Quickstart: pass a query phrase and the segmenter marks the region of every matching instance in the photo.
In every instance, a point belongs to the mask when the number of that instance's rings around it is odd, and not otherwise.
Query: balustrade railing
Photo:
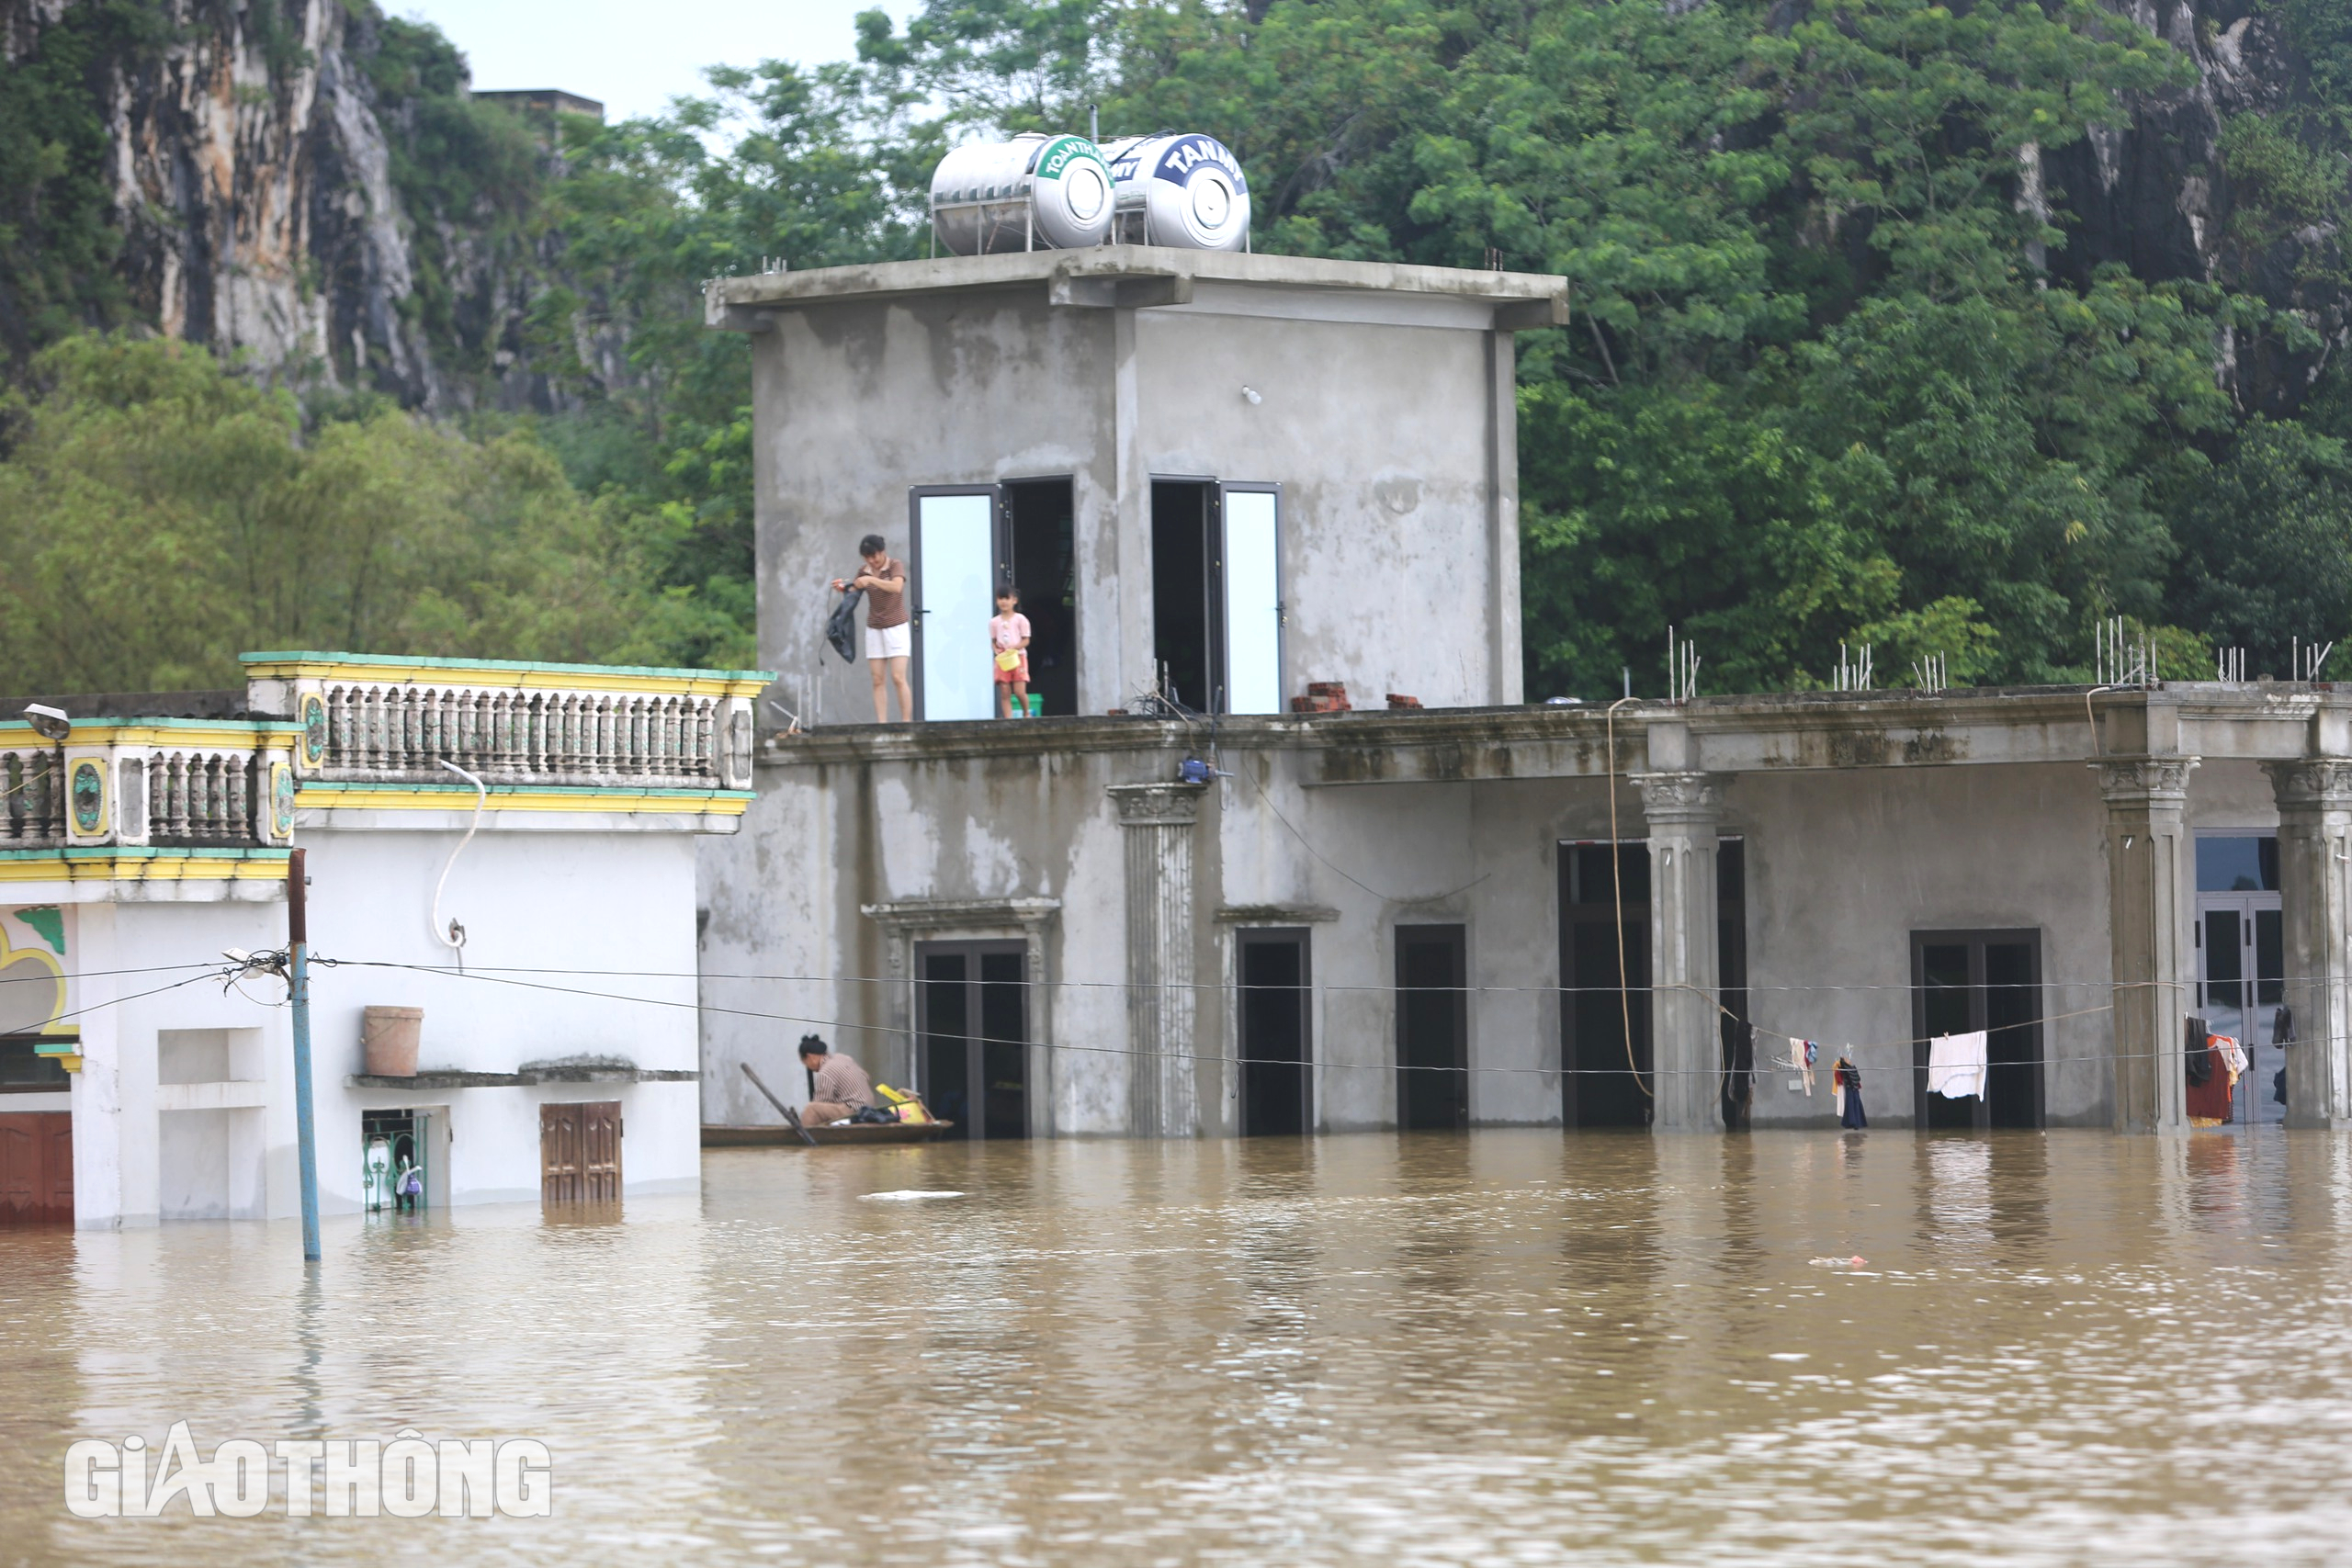
[[[62,843],[66,838],[62,758],[62,750],[54,746],[11,746],[0,748],[0,789],[6,789],[5,811],[0,811],[0,847],[28,848]]]
[[[77,843],[223,846],[265,844],[284,839],[284,830],[273,835],[269,819],[270,757],[285,761],[288,750],[259,749],[245,736],[215,743],[123,744],[90,750],[78,736],[70,759],[64,747],[0,744],[0,848],[52,848]]]
[[[444,759],[493,781],[568,784],[724,788],[748,776],[748,767],[735,765],[731,751],[741,746],[748,759],[748,723],[735,724],[727,698],[707,695],[511,689],[329,681],[323,687],[325,738],[321,776],[344,781],[450,782]]]
[[[143,803],[145,835],[150,842],[200,845],[252,843],[268,840],[256,818],[266,809],[266,770],[259,754],[206,749],[157,750],[141,761],[124,761],[121,784],[125,834],[137,838],[143,827],[128,817]],[[144,773],[142,792],[133,769]]]

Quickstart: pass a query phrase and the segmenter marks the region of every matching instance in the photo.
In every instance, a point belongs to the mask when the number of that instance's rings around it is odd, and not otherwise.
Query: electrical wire
[[[910,1032],[904,1025],[874,1023],[811,1015],[712,1006],[697,1001],[677,1000],[503,978],[480,968],[465,971],[390,961],[314,956],[311,962],[318,968],[359,967],[407,971],[481,983],[504,985],[548,993],[788,1023],[823,1026],[845,1032],[902,1036]],[[1419,1066],[1399,1063],[1321,1061],[1309,1064],[1292,1058],[1243,1057],[1220,1054],[1148,1051],[1129,1047],[1043,1041],[1020,1043],[1060,1052],[1248,1065],[1313,1066],[1326,1070],[1387,1071],[1566,1077],[1613,1077],[1625,1069],[1531,1066]],[[2104,1052],[2043,1056],[2038,1060],[2045,1066],[2075,1062],[2111,1063],[2121,1060],[2159,1059],[2174,1054],[2161,1048],[2149,1052]],[[1889,1048],[1923,1043],[1932,1035],[1873,1043],[1848,1043],[1849,1050]],[[1717,1077],[1724,1070],[1718,1065],[1704,1067],[1648,1069],[1654,1074]],[[2023,1022],[2018,1028],[2112,1010],[2110,1005]],[[1027,987],[1027,981],[1006,981],[993,983]],[[1317,990],[1312,986],[1281,989]]]

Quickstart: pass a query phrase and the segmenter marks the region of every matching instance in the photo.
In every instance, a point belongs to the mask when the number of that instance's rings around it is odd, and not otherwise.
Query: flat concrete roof
[[[764,736],[756,758],[762,766],[1176,750],[1291,750],[1305,754],[1306,785],[1587,777],[1658,770],[1731,773],[1984,764],[2090,764],[2156,755],[2273,761],[2352,755],[2352,691],[2332,683],[2190,682],[2140,688],[2060,686],[1770,694],[1617,704],[1612,760],[1608,704],[1227,716],[1188,723],[1136,716],[1073,716],[1008,721],[828,726],[810,733]]]
[[[989,289],[1046,288],[1056,305],[1145,307],[1192,303],[1196,283],[1351,295],[1416,296],[1497,307],[1497,328],[1510,331],[1566,322],[1568,280],[1559,276],[1133,245],[1108,246],[879,263],[713,279],[706,288],[706,324],[724,330],[760,331],[762,312],[831,303]]]

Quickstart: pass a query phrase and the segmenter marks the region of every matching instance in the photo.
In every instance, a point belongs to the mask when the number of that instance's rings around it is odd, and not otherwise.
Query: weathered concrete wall
[[[1156,476],[1281,485],[1286,696],[1311,680],[1345,680],[1363,701],[1396,689],[1438,707],[1517,701],[1520,663],[1510,335],[1494,331],[1492,308],[1460,300],[1316,294],[1204,283],[1193,303],[1145,310],[1049,305],[1044,288],[970,289],[798,304],[753,337],[761,649],[787,699],[817,679],[827,723],[860,722],[870,711],[869,674],[822,651],[831,580],[854,569],[859,536],[880,532],[901,558],[909,554],[911,489],[1068,476],[1073,480],[1080,708],[1099,715],[1150,682],[1152,671],[1150,480]]]
[[[1135,745],[1061,745],[1041,726],[1033,750],[990,751],[973,743],[984,726],[921,734],[891,754],[853,759],[833,741],[825,761],[763,767],[761,803],[740,838],[703,842],[706,1002],[830,1021],[827,1032],[886,1072],[912,1079],[907,953],[860,908],[911,901],[1058,900],[1043,948],[1050,1089],[1036,1134],[1125,1133],[1132,1065],[1124,986],[1130,897],[1111,785],[1170,778],[1183,748],[1141,739],[1170,733],[1136,723]],[[1319,786],[1312,751],[1260,735],[1222,750],[1227,776],[1203,796],[1192,832],[1198,1132],[1217,1136],[1238,1128],[1234,931],[1243,925],[1310,927],[1317,1122],[1330,1131],[1390,1125],[1396,1115],[1394,952],[1398,924],[1459,921],[1468,933],[1473,1121],[1484,1124],[1557,1122],[1562,1113],[1558,844],[1611,836],[1608,782],[1589,777]],[[1752,1120],[1757,1127],[1831,1127],[1826,1064],[1844,1049],[1858,1062],[1873,1126],[1911,1124],[1912,932],[2017,928],[2040,933],[2048,1123],[2107,1127],[2114,1117],[2107,821],[2096,771],[2078,762],[1748,773],[1725,780],[1722,831],[1744,840],[1749,1013],[1762,1029],[1816,1039],[1828,1050],[1812,1098],[1790,1090],[1779,1040],[1760,1040]],[[749,1059],[797,1100],[789,1026],[715,1015],[706,1021],[707,1119],[773,1121],[732,1065]],[[2252,762],[2220,761],[2192,774],[2191,829],[2270,830],[2278,819],[2267,780]],[[1616,834],[1638,841],[1645,832],[1639,791],[1619,780]],[[1013,928],[978,915],[927,935],[1006,934]],[[726,980],[783,969],[805,980]]]

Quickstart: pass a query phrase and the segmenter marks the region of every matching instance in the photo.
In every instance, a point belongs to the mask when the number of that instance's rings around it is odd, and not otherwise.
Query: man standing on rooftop
[[[868,594],[865,652],[871,670],[876,723],[888,723],[888,700],[886,680],[896,694],[902,722],[913,719],[909,669],[911,649],[911,630],[906,604],[907,570],[903,563],[888,556],[886,540],[880,535],[868,535],[859,543],[865,569],[851,579],[834,579],[831,585],[836,593],[862,590]]]

